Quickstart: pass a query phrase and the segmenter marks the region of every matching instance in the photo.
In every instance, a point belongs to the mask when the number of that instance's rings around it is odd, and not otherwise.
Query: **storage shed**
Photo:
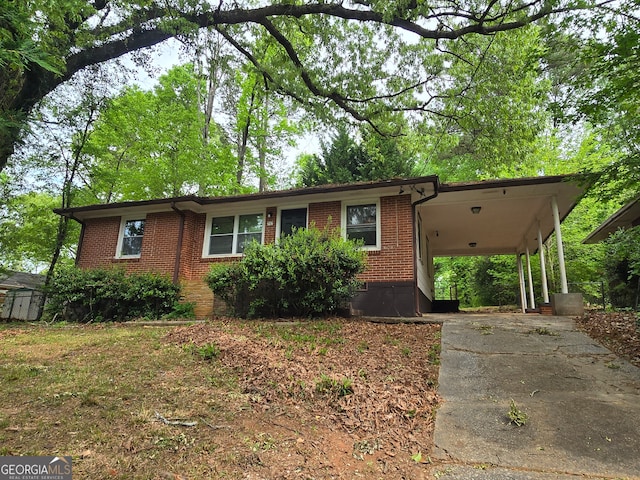
[[[45,296],[42,290],[44,282],[44,276],[30,273],[10,271],[0,273],[0,304],[2,307],[0,311],[0,318],[4,320],[17,320],[30,321],[38,319],[44,304]]]

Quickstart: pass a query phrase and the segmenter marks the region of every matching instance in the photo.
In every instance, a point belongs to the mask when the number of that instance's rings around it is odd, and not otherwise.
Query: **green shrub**
[[[334,313],[351,299],[360,285],[357,275],[365,270],[365,253],[356,242],[343,240],[335,231],[311,229],[298,229],[291,235],[281,238],[278,243],[263,245],[255,242],[246,247],[243,258],[239,261],[229,264],[217,264],[212,267],[205,280],[216,296],[227,304],[233,313],[241,317],[304,317],[321,316]]]
[[[218,346],[214,343],[209,343],[200,347],[196,350],[199,356],[204,360],[213,360],[217,359],[220,355],[220,350]]]
[[[339,381],[330,377],[326,374],[322,374],[319,380],[316,382],[315,387],[316,392],[322,394],[335,395],[338,397],[342,397],[353,394],[353,381],[347,377]]]
[[[165,276],[149,273],[127,275],[122,269],[104,269],[84,270],[73,267],[59,270],[54,276],[48,288],[48,302],[46,308],[46,314],[59,320],[79,322],[96,321],[122,321],[140,317],[157,319],[172,312],[180,297],[180,287],[172,283],[171,279]]]
[[[221,353],[220,349],[216,343],[210,343],[199,346],[193,343],[191,343],[184,346],[184,350],[192,354],[200,357],[201,359],[206,361],[211,360],[215,360],[219,358]]]
[[[195,310],[196,302],[175,302],[173,306],[171,311],[161,318],[170,320],[173,319],[188,319],[195,318]]]

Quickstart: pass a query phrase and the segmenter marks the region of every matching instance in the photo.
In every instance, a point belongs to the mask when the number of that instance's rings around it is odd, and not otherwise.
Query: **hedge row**
[[[122,321],[138,318],[156,319],[169,315],[177,309],[181,310],[183,314],[188,315],[188,308],[178,302],[180,298],[180,286],[173,283],[168,277],[149,273],[127,275],[122,269],[104,269],[84,270],[76,268],[66,268],[58,271],[54,276],[48,288],[48,300],[45,311],[50,317],[73,322],[106,321]]]

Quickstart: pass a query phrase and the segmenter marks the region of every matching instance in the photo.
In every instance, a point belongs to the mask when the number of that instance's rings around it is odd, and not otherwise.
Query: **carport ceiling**
[[[426,228],[430,246],[434,256],[513,254],[524,251],[527,246],[532,254],[538,250],[538,221],[544,241],[553,231],[552,197],[556,196],[561,220],[572,210],[583,191],[573,177],[557,176],[467,183],[445,184],[440,185],[438,196],[418,206],[418,213],[422,219],[423,228]],[[479,213],[473,213],[472,207],[480,207]]]

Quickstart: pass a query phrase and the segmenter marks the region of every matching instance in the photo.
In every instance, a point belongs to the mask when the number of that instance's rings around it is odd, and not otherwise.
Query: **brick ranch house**
[[[119,266],[130,272],[150,271],[168,275],[182,284],[185,300],[196,302],[196,316],[204,319],[214,313],[214,297],[202,279],[213,264],[239,258],[247,241],[255,239],[264,243],[274,242],[293,227],[306,227],[313,223],[320,229],[328,225],[339,226],[345,238],[363,238],[368,257],[367,268],[361,277],[364,287],[351,302],[351,313],[372,316],[414,316],[439,309],[434,286],[434,256],[509,254],[518,258],[521,282],[525,282],[521,257],[538,250],[539,241],[547,238],[571,210],[582,192],[581,188],[567,176],[542,177],[449,184],[441,184],[437,176],[314,187],[222,197],[201,197],[195,196],[84,206],[55,211],[79,222],[82,226],[76,262],[80,268]],[[527,302],[523,294],[523,309]]]

